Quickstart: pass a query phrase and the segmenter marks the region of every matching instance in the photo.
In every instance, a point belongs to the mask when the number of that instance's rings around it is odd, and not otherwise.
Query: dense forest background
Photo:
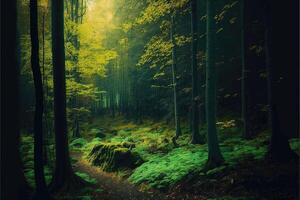
[[[20,187],[23,197],[39,199],[61,198],[87,186],[108,191],[114,188],[93,183],[92,179],[99,176],[96,172],[88,173],[81,162],[86,161],[104,171],[115,172],[121,177],[145,189],[155,189],[153,199],[205,199],[218,196],[217,192],[227,195],[275,199],[294,199],[298,197],[299,109],[299,2],[293,1],[287,3],[264,0],[202,0],[51,0],[17,0],[10,4],[1,2],[1,24],[5,33],[1,34],[1,59],[6,68],[1,69],[1,91],[5,100],[0,102],[4,112],[2,123],[1,153],[7,165],[14,164],[6,178],[6,189]],[[119,199],[100,192],[87,191],[75,195],[80,199]],[[255,192],[252,187],[260,181],[280,188],[278,182],[286,183],[290,190],[275,192],[262,185]],[[233,171],[240,176],[239,181],[252,173],[257,174],[257,182],[233,184]],[[280,170],[284,179],[265,181],[270,168],[273,174]],[[243,185],[244,189],[225,191],[227,185]],[[229,182],[212,183],[211,179],[220,180],[227,175]],[[142,196],[138,192],[132,199],[149,199]],[[220,191],[210,191],[208,186],[220,187]],[[263,171],[248,172],[252,167]],[[8,179],[17,181],[12,185],[8,184]],[[195,191],[202,188],[207,192],[201,193]],[[182,189],[176,191],[176,185]],[[287,181],[292,176],[292,182]],[[182,164],[182,168],[175,168]]]

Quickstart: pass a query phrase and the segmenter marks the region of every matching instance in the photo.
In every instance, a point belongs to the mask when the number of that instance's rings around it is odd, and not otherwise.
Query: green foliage
[[[187,175],[203,168],[207,160],[207,145],[186,145],[172,150],[166,154],[157,154],[150,156],[148,161],[144,163],[133,172],[129,179],[132,183],[139,184],[146,184],[150,187],[162,189],[168,188],[184,178]],[[220,167],[207,171],[208,176],[222,173],[223,171],[238,165],[243,159],[263,159],[267,149],[263,142],[267,139],[265,136],[253,140],[247,141],[235,136],[232,136],[219,145],[226,161],[226,164]]]
[[[292,138],[294,139],[290,139],[289,142],[290,146],[292,150],[298,153],[299,156],[300,152],[300,143],[299,138]]]
[[[83,138],[79,138],[74,140],[70,143],[70,147],[73,149],[80,149],[87,144],[87,140],[86,140]]]
[[[92,184],[96,184],[97,182],[98,181],[94,178],[92,178],[86,173],[80,172],[76,172],[76,176],[77,175],[87,182]]]
[[[159,188],[165,188],[170,186],[174,184],[180,180],[187,174],[192,171],[200,167],[205,163],[207,156],[207,152],[202,148],[196,147],[190,146],[192,147],[187,147],[177,148],[172,151],[166,155],[162,156],[158,156],[151,159],[147,162],[138,167],[130,177],[129,180],[136,184],[147,183],[150,187]]]
[[[33,153],[34,149],[33,137],[31,136],[21,136],[21,144],[20,149],[21,157],[24,168],[24,173],[27,181],[31,187],[35,187],[34,168],[34,157]],[[44,167],[45,179],[47,184],[49,184],[52,178],[52,166],[47,165]]]

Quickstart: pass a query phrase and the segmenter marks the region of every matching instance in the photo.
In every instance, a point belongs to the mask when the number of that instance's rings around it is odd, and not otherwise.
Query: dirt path
[[[93,199],[100,200],[156,200],[165,199],[164,195],[158,192],[147,192],[139,191],[137,187],[131,184],[127,180],[122,180],[118,177],[111,173],[107,173],[96,167],[91,165],[85,160],[81,159],[81,154],[75,153],[71,156],[79,161],[75,164],[75,170],[81,172],[87,173],[91,177],[96,179],[97,183],[95,187],[95,190],[99,188],[103,190],[103,192],[97,192],[93,193]]]

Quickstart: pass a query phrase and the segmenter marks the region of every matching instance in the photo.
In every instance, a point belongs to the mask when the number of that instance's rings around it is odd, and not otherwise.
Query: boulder
[[[134,143],[124,142],[122,143],[100,143],[94,146],[88,156],[89,161],[94,165],[97,166],[101,167],[104,171],[116,171],[120,169],[132,169],[140,165],[143,161],[140,156],[136,153],[131,151],[133,147],[134,149]]]

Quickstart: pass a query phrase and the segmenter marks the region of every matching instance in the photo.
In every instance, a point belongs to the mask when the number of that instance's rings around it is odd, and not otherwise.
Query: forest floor
[[[263,132],[254,139],[248,140],[241,139],[239,129],[233,119],[224,119],[218,122],[218,127],[220,146],[225,162],[222,166],[205,172],[201,171],[207,160],[207,145],[190,145],[190,132],[188,126],[182,125],[182,134],[177,141],[177,147],[170,141],[174,134],[173,127],[162,122],[154,122],[150,120],[145,120],[140,124],[134,123],[121,117],[112,118],[108,117],[101,117],[93,120],[83,126],[82,138],[72,139],[70,143],[71,159],[76,174],[92,184],[78,192],[72,199],[89,200],[93,199],[114,200],[193,200],[212,199],[228,200],[275,199],[298,199],[299,195],[299,162],[279,163],[270,163],[264,159],[269,139],[269,132]],[[34,185],[32,148],[32,136],[23,136],[22,141],[22,149],[25,172],[28,182]],[[299,154],[299,138],[289,140],[293,150]],[[132,166],[124,166],[132,159],[129,155],[138,155],[141,161]],[[51,167],[45,167],[45,173],[47,182],[51,181]],[[126,162],[116,162],[125,154]],[[205,126],[200,129],[201,135],[205,135]],[[51,161],[51,153],[48,157]],[[99,149],[95,151],[97,145]]]
[[[72,157],[78,160],[74,166],[75,171],[82,172],[88,174],[92,178],[96,180],[94,185],[92,187],[96,189],[101,188],[101,192],[91,192],[90,195],[94,199],[109,200],[142,200],[159,199],[163,199],[163,195],[157,191],[156,192],[152,191],[140,191],[138,187],[119,177],[112,173],[105,172],[98,167],[92,165],[84,159],[83,160],[81,154],[77,152],[72,154]]]

